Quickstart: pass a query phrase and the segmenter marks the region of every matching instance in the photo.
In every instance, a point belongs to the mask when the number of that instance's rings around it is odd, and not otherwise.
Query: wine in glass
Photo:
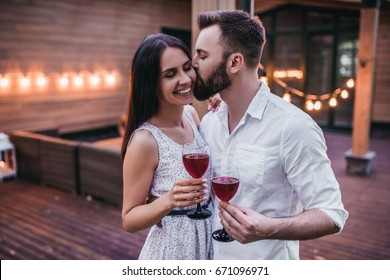
[[[209,150],[207,144],[195,143],[184,144],[182,152],[183,163],[185,168],[190,175],[194,178],[201,178],[206,172],[208,168],[210,155]],[[212,213],[207,209],[202,209],[201,205],[202,204],[198,203],[196,209],[187,213],[187,216],[192,219],[205,219],[210,217]]]
[[[213,167],[212,172],[212,180],[211,178],[212,187],[216,195],[221,201],[228,202],[236,193],[238,189],[239,183],[238,169],[234,165],[226,166],[217,166]],[[224,228],[214,231],[212,234],[213,239],[222,242],[230,242],[235,240],[226,232]]]

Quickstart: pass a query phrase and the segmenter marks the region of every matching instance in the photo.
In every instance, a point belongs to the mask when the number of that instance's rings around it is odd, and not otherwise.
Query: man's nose
[[[196,55],[195,55],[192,60],[192,65],[194,69],[198,70],[199,68],[198,61],[196,57]]]

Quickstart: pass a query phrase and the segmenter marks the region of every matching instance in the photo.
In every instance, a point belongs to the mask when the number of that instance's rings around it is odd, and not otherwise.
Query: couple
[[[260,20],[241,10],[204,12],[198,16],[199,34],[196,44],[196,53],[193,59],[184,44],[174,37],[160,34],[146,37],[136,52],[133,60],[131,72],[131,96],[128,109],[128,120],[122,148],[124,184],[122,219],[125,230],[133,232],[151,227],[150,231],[140,255],[140,259],[299,259],[299,240],[316,238],[341,231],[348,216],[342,202],[338,183],[331,168],[322,131],[309,116],[293,105],[272,94],[267,86],[258,80],[257,70],[265,40],[265,31]],[[209,183],[204,179],[192,179],[187,173],[182,162],[181,153],[182,145],[195,140],[207,142],[210,148],[212,164],[226,162],[228,158],[240,168],[240,187],[232,203],[216,203],[213,218],[202,220],[193,220],[184,215],[170,215],[172,210],[194,208],[197,203],[206,204],[210,193]],[[210,112],[200,121],[195,109],[189,105],[195,97],[200,100],[205,100],[219,92],[223,101],[215,112]],[[223,226],[236,241],[225,243],[212,241],[212,231]]]

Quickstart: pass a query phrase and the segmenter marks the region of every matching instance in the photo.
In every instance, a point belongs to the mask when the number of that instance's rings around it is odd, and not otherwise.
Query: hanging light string
[[[345,87],[341,87],[336,89],[332,92],[319,95],[315,94],[307,94],[297,89],[290,86],[279,78],[272,76],[272,79],[279,85],[285,89],[285,92],[282,97],[286,101],[291,103],[291,97],[290,93],[300,97],[305,98],[306,102],[305,101],[306,107],[309,111],[314,110],[320,110],[322,107],[322,102],[329,100],[329,106],[333,107],[337,106],[338,102],[337,99],[339,96],[343,99],[347,99],[349,97],[349,93],[348,89],[352,89],[354,86],[354,80],[351,78],[346,81]],[[259,67],[261,71],[260,80],[265,75],[266,71],[263,65],[260,62]]]
[[[57,85],[61,88],[66,88],[70,86],[75,87],[82,87],[86,85],[97,88],[102,86],[113,87],[118,84],[118,80],[120,75],[118,70],[113,69],[113,70],[83,71],[76,72],[54,73],[32,72],[25,73],[17,72],[0,73],[0,93],[11,89],[20,89],[24,90],[33,87],[42,89],[46,88],[48,84]]]

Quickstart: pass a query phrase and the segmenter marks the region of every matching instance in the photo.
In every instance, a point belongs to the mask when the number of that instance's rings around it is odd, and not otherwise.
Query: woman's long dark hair
[[[187,54],[188,58],[191,59],[190,51],[184,43],[178,38],[161,33],[147,36],[142,42],[136,51],[133,60],[131,68],[129,97],[128,102],[126,128],[121,150],[122,160],[124,159],[127,149],[128,143],[134,131],[143,123],[152,117],[157,111],[159,106],[158,93],[161,75],[161,70],[160,59],[164,50],[169,47],[174,47],[180,49]]]

